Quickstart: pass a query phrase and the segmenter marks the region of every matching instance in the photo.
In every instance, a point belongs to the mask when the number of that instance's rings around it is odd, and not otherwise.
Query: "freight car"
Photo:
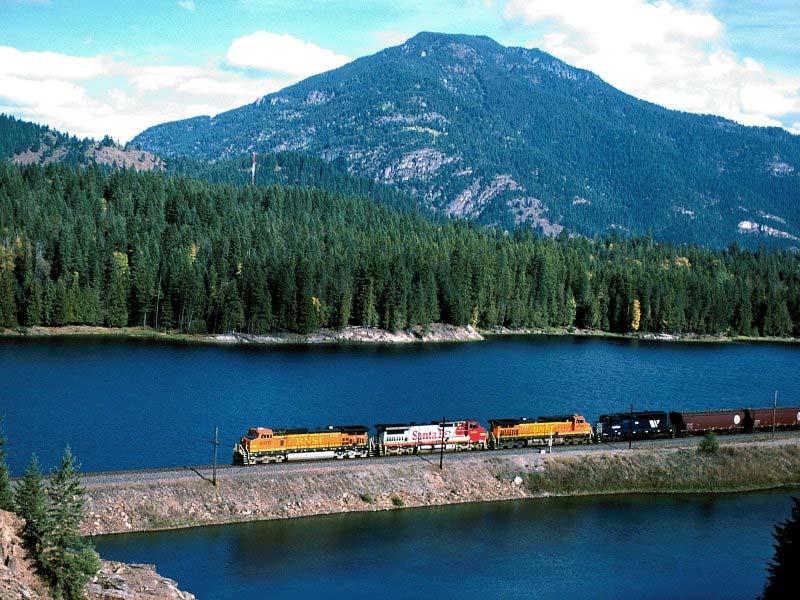
[[[505,419],[494,419],[489,421],[490,426],[489,447],[493,449],[532,446],[537,445],[548,445],[551,441],[555,444],[576,443],[592,443],[593,433],[591,425],[579,414],[565,416],[541,417],[535,420],[529,418]]]
[[[779,430],[800,428],[800,407],[768,407],[766,408],[760,408],[744,409],[747,415],[745,427],[747,431],[768,431],[772,429],[774,421],[775,429]]]
[[[633,439],[647,439],[671,437],[674,431],[667,412],[657,411],[645,411],[646,412],[604,414],[600,416],[595,428],[595,432],[597,441],[606,442]]]
[[[360,425],[353,426],[332,426],[325,429],[312,430],[303,428],[289,429],[251,428],[234,448],[233,460],[234,464],[246,465],[302,459],[335,458],[366,458],[369,454],[369,446],[368,427]]]
[[[747,429],[746,421],[748,416],[747,410],[742,409],[735,410],[725,410],[690,412],[680,412],[674,411],[669,413],[669,418],[675,430],[675,435],[695,435],[704,434],[711,431],[721,433],[744,433]]]
[[[377,424],[374,453],[379,456],[409,454],[415,454],[426,451],[440,450],[444,442],[444,449],[456,451],[465,450],[482,450],[487,448],[487,431],[475,420],[459,420],[440,422],[432,422],[428,424]]]

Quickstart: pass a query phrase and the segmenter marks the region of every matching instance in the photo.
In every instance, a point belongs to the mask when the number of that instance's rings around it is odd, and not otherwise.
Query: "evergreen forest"
[[[0,327],[61,326],[73,324],[156,327],[181,332],[304,332],[357,325],[396,330],[436,322],[483,327],[579,327],[614,332],[649,332],[778,336],[800,335],[800,255],[790,251],[743,250],[733,246],[723,250],[655,243],[651,238],[538,237],[525,229],[511,233],[460,221],[438,221],[367,198],[293,186],[238,186],[129,170],[0,164]]]

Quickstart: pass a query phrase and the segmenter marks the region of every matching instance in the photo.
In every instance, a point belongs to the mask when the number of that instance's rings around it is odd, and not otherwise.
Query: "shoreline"
[[[777,438],[734,436],[721,440],[719,453],[707,456],[696,451],[700,439],[670,440],[662,444],[647,442],[629,450],[609,445],[591,449],[568,447],[546,455],[531,449],[478,453],[451,453],[445,456],[445,469],[440,471],[436,461],[414,456],[383,460],[302,462],[258,467],[229,468],[219,471],[217,488],[210,484],[210,467],[149,474],[91,474],[84,478],[88,501],[83,533],[91,536],[248,522],[310,517],[319,515],[551,497],[660,493],[738,493],[800,486],[800,434],[792,431]]]
[[[148,327],[115,328],[100,326],[37,327],[10,329],[0,329],[0,339],[97,338],[132,340],[149,340],[166,342],[222,346],[259,346],[268,347],[291,346],[384,346],[478,342],[494,338],[513,337],[562,336],[577,338],[599,338],[634,341],[680,343],[727,344],[737,343],[800,344],[800,338],[791,337],[787,338],[748,336],[726,336],[691,334],[620,333],[570,328],[517,328],[497,327],[486,329],[435,323],[427,326],[419,326],[395,332],[378,328],[350,327],[340,330],[323,329],[310,334],[278,333],[259,335],[234,332],[225,334],[189,334],[172,331],[157,331]]]

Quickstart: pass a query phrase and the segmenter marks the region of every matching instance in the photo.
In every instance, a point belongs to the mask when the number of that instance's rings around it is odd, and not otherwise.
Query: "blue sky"
[[[747,124],[776,125],[800,131],[800,11],[795,0],[441,0],[349,0],[180,0],[123,2],[115,0],[0,0],[0,110],[82,135],[100,136],[108,132],[124,142],[149,124],[200,114],[212,114],[240,105],[304,77],[400,42],[421,30],[489,35],[505,45],[538,46],[573,64],[589,68],[620,89],[673,108],[720,114]]]

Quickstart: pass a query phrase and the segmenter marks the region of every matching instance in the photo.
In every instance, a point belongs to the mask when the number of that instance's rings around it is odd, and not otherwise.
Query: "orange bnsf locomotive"
[[[556,444],[591,443],[594,438],[592,427],[581,415],[575,414],[566,416],[540,417],[535,420],[527,418],[511,419],[496,419],[488,421],[491,427],[490,444],[491,449],[547,445],[551,443]]]
[[[234,464],[247,465],[275,462],[284,462],[290,459],[351,458],[366,458],[369,453],[368,427],[358,425],[332,427],[317,430],[301,429],[287,429],[251,428],[234,448]]]

